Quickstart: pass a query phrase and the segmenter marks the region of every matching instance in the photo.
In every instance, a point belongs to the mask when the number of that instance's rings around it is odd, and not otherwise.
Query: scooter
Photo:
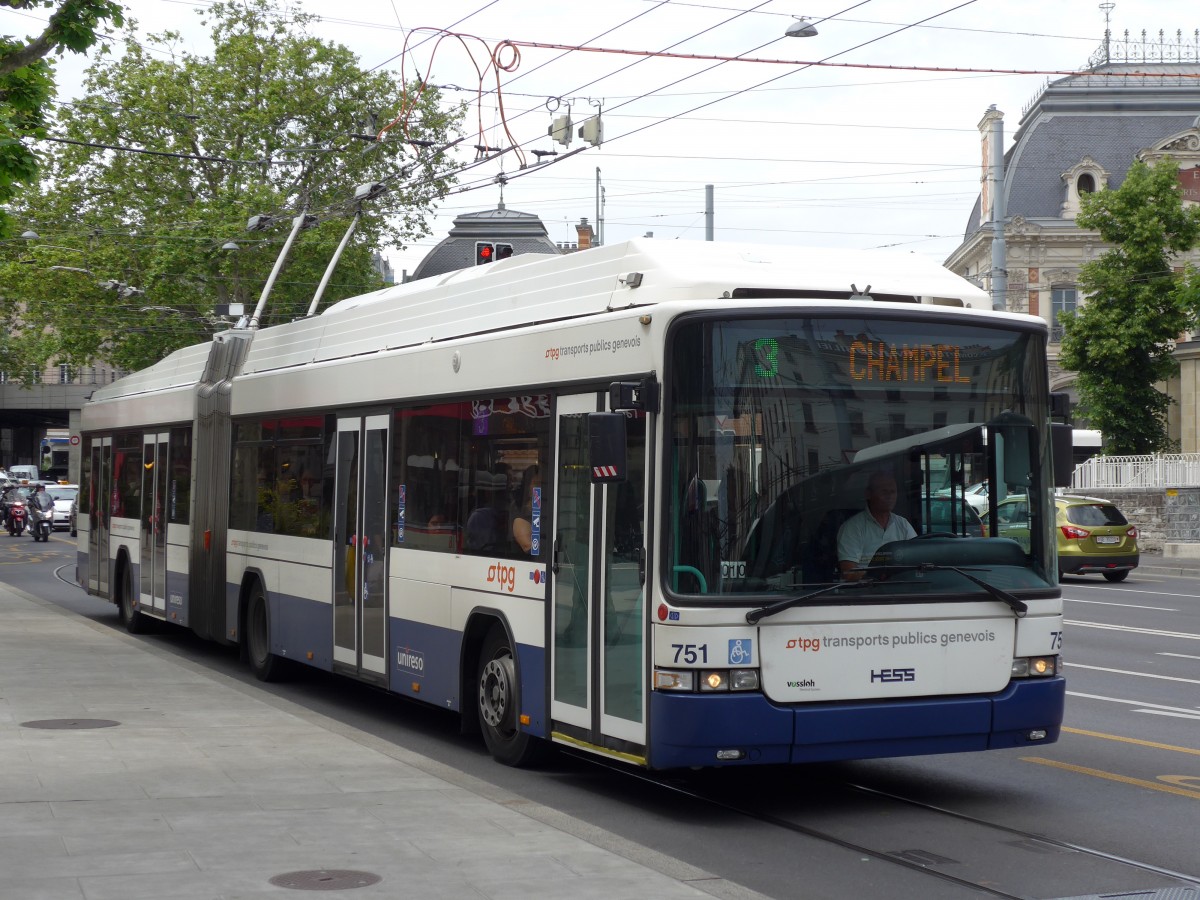
[[[25,531],[27,523],[27,511],[24,502],[17,501],[12,503],[9,509],[7,521],[7,526],[10,536],[16,536],[21,534]]]
[[[29,506],[30,531],[35,541],[48,542],[52,531],[53,508],[42,510],[35,506]]]

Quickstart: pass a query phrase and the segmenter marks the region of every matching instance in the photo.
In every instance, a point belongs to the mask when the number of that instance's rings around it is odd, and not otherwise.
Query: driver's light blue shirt
[[[891,541],[909,540],[916,537],[916,532],[908,521],[899,515],[891,514],[886,528],[881,527],[869,510],[862,510],[844,523],[839,530],[837,541],[837,561],[851,561],[858,567],[866,567],[880,546]]]

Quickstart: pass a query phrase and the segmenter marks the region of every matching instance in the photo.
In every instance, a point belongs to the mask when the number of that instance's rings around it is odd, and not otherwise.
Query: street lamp
[[[807,17],[799,17],[786,28],[785,32],[785,36],[792,37],[812,37],[818,34],[817,29]]]

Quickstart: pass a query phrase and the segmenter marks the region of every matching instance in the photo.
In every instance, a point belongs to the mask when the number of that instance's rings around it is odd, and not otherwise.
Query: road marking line
[[[1189,714],[1155,710],[1147,709],[1138,709],[1133,712],[1148,714],[1181,718],[1200,721],[1200,712]]]
[[[1114,591],[1118,591],[1132,593],[1151,594],[1155,596],[1179,597],[1183,598],[1194,599],[1200,595],[1196,594],[1168,593],[1168,592],[1139,590],[1128,588],[1115,588],[1106,586],[1104,590],[1106,594]]]
[[[1076,598],[1064,597],[1064,601],[1069,602],[1080,603],[1128,608],[1158,611],[1180,611],[1176,608],[1166,608],[1140,605],[1130,604],[1125,604],[1101,601],[1089,600],[1082,600]]]
[[[1167,652],[1158,652],[1157,655],[1180,658],[1200,660],[1200,656]]]
[[[1135,778],[1105,771],[1037,757],[1022,757],[1023,761],[1035,763],[1103,779],[1178,795],[1200,800],[1200,792],[1144,779]]]
[[[1100,695],[1095,695],[1071,691],[1066,691],[1069,696],[1106,701],[1147,708],[1157,709],[1190,715],[1194,715],[1197,710],[1117,698]]]
[[[1126,743],[1147,747],[1200,756],[1200,749],[1184,747],[1106,733],[1074,728],[1063,726],[1061,730],[1067,733]]]
[[[1128,633],[1143,634],[1165,637],[1172,637],[1184,639],[1200,640],[1200,634],[1174,632],[1155,629],[1149,629],[1074,620],[1066,620],[1065,624],[1075,627],[1087,627],[1105,630],[1114,630]]]
[[[1075,663],[1065,663],[1068,667],[1118,674],[1128,675],[1196,684],[1200,684],[1200,679],[1194,679],[1179,677],[1129,671]]]

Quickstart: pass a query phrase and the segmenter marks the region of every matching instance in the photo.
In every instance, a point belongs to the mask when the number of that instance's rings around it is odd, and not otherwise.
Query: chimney
[[[591,248],[595,240],[595,233],[587,218],[583,216],[576,228],[578,236],[578,249],[582,250]]]

